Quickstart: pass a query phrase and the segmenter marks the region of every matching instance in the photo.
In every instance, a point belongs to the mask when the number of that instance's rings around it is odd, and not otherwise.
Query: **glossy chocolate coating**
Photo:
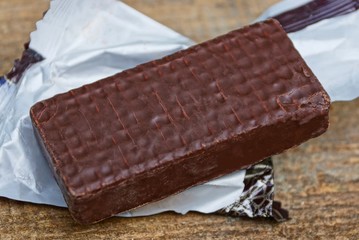
[[[279,21],[287,33],[294,32],[302,29],[310,25],[320,21],[326,19],[350,13],[356,11],[359,7],[359,0],[315,0],[296,8],[273,17]]]
[[[122,212],[165,197],[201,183],[256,163],[265,158],[299,144],[324,132],[328,126],[329,97],[310,69],[305,63],[280,25],[276,20],[267,20],[235,31],[158,60],[143,64],[110,77],[40,102],[34,105],[30,112],[36,134],[52,168],[74,218],[81,223],[92,223]]]

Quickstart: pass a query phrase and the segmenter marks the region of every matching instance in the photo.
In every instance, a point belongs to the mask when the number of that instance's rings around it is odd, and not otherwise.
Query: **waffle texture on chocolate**
[[[268,20],[232,32],[158,60],[143,64],[110,77],[39,102],[32,107],[30,112],[36,135],[48,160],[73,216],[79,223],[92,223],[122,212],[165,197],[195,185],[251,165],[265,158],[299,144],[324,132],[328,126],[329,97],[317,79],[296,50],[277,20]]]

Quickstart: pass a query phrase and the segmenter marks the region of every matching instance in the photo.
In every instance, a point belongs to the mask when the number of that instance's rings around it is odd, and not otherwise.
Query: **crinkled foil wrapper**
[[[271,158],[267,158],[260,163],[252,166],[246,170],[246,173],[244,181],[244,188],[243,192],[238,200],[232,204],[218,211],[219,214],[236,217],[273,217],[276,221],[281,222],[287,220],[289,217],[288,211],[282,208],[280,202],[274,201],[274,192],[275,188],[274,183],[274,172],[272,160]]]

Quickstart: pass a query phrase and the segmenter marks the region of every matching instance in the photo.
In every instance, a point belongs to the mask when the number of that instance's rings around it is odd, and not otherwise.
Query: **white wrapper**
[[[35,64],[26,71],[18,84],[4,83],[0,87],[0,195],[11,199],[60,206],[66,206],[60,191],[35,140],[28,112],[31,106],[36,102],[87,83],[100,79],[136,65],[174,52],[192,45],[192,41],[141,14],[122,3],[112,0],[57,0],[51,2],[51,6],[44,19],[38,22],[36,31],[31,34],[30,48],[41,54],[45,60]],[[290,34],[292,40],[331,96],[332,100],[349,100],[358,96],[359,76],[359,47],[356,43],[359,36],[359,12],[349,15],[322,21],[299,32]],[[185,214],[189,210],[209,213],[224,208],[235,202],[243,192],[245,169],[194,188],[155,203],[122,214],[122,216],[137,216],[148,215],[170,210]],[[296,6],[300,1],[287,0],[272,8],[264,16],[272,15]]]

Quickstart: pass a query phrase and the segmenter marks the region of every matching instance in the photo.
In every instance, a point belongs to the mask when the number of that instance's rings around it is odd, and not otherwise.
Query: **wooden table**
[[[168,213],[149,217],[125,219],[121,218],[113,218],[92,226],[81,226],[74,223],[67,210],[58,208],[18,202],[0,198],[0,239],[62,239],[66,238],[79,239],[208,239],[238,239],[242,238],[255,239],[359,239],[359,99],[354,101],[333,104],[330,117],[330,129],[326,134],[274,158],[276,189],[276,196],[291,213],[291,221],[279,224],[267,219],[237,219],[226,217],[191,213],[184,216]],[[126,0],[125,2],[160,22],[197,41],[203,41],[252,21],[266,8],[279,0],[171,0]],[[29,33],[35,29],[35,23],[48,7],[48,0],[0,0],[0,74],[9,70],[14,59],[21,55],[23,43],[29,39]]]

